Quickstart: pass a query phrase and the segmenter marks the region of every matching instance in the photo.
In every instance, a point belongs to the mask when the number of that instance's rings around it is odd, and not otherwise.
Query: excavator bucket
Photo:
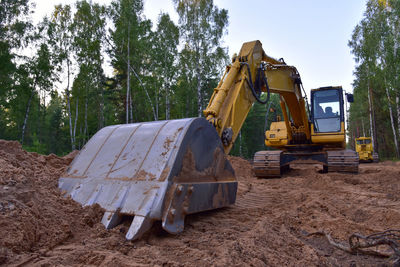
[[[162,226],[167,232],[175,234],[181,232],[184,227],[184,218],[188,214],[219,208],[234,204],[236,198],[237,184],[233,169],[226,158],[221,141],[214,127],[203,118],[184,119],[108,126],[100,130],[92,137],[75,158],[65,173],[59,180],[59,188],[68,196],[85,206],[99,204],[105,211],[102,222],[107,229],[115,227],[127,216],[134,216],[126,237],[129,241],[140,238],[150,228],[155,220],[162,220]]]

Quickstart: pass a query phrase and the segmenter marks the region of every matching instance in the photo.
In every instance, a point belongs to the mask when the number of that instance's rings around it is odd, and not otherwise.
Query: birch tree
[[[171,118],[171,89],[174,82],[176,82],[177,74],[177,67],[178,61],[177,61],[179,38],[179,29],[171,20],[168,14],[160,14],[156,31],[153,35],[152,40],[153,47],[152,52],[152,73],[157,81],[156,86],[156,103],[159,103],[160,94],[164,96],[165,104],[165,119],[168,120]],[[158,104],[156,109],[158,110]]]
[[[213,0],[174,0],[175,6],[179,16],[179,26],[184,47],[182,54],[186,56],[180,58],[188,62],[185,63],[193,66],[193,73],[185,73],[189,83],[196,90],[197,108],[197,116],[202,116],[203,107],[204,107],[212,90],[209,86],[208,82],[219,77],[223,68],[226,64],[227,56],[226,50],[222,46],[222,38],[226,31],[228,23],[228,12],[224,9],[220,9],[214,5]]]
[[[72,28],[73,18],[70,5],[56,5],[50,19],[47,34],[49,38],[49,43],[52,50],[57,57],[55,62],[59,75],[58,80],[62,82],[65,74],[66,86],[65,90],[66,104],[66,109],[68,116],[69,130],[71,149],[75,151],[76,137],[76,119],[73,125],[73,120],[71,106],[71,80],[73,73],[72,65],[73,51],[73,39]],[[75,109],[75,119],[78,115],[78,106]]]
[[[121,99],[124,99],[125,107],[124,115],[126,124],[140,118],[147,120],[156,120],[157,116],[152,97],[146,84],[143,80],[145,72],[151,71],[145,69],[149,67],[150,52],[148,48],[151,48],[150,40],[151,26],[151,22],[145,19],[143,13],[143,0],[115,0],[111,4],[109,15],[114,25],[110,30],[110,50],[109,50],[113,68],[124,75],[121,86],[123,90],[120,95]]]
[[[392,150],[397,157],[399,156],[398,136],[395,117],[398,113],[393,112],[393,95],[397,96],[396,89],[398,77],[398,61],[395,31],[392,30],[393,26],[390,17],[394,14],[387,9],[386,2],[375,0],[370,0],[367,4],[367,8],[362,21],[354,29],[352,38],[349,43],[356,60],[357,65],[355,87],[354,92],[356,96],[361,96],[363,91],[365,91],[368,99],[369,125],[371,128],[371,135],[375,148],[378,149],[378,144],[382,143],[385,147],[384,151]],[[357,109],[366,109],[360,104],[354,104],[353,113]],[[363,116],[362,111],[357,114],[353,114],[353,119],[358,116]],[[393,145],[390,145],[387,138],[391,139]]]
[[[29,88],[31,92],[28,100],[26,106],[26,110],[22,126],[21,135],[21,142],[23,145],[24,140],[27,122],[28,121],[33,98],[36,93],[41,89],[47,91],[51,88],[52,84],[52,75],[53,67],[51,63],[50,55],[48,47],[46,44],[42,43],[38,51],[37,56],[27,63],[26,68],[31,73],[30,84]],[[40,103],[40,95],[39,97],[39,105]]]
[[[73,43],[73,47],[75,51],[76,60],[79,66],[79,72],[77,78],[83,80],[81,83],[74,83],[74,89],[73,94],[78,107],[79,103],[83,104],[83,125],[83,131],[81,134],[84,143],[88,139],[90,135],[105,126],[104,107],[104,86],[102,85],[104,78],[104,72],[102,68],[103,61],[102,50],[102,41],[105,35],[105,7],[98,4],[89,3],[86,1],[80,1],[76,3],[77,10],[74,16],[73,25],[73,30],[74,36]],[[89,116],[94,117],[98,127],[89,128],[88,120]]]
[[[0,89],[0,137],[13,137],[19,139],[21,136],[21,125],[18,120],[14,122],[13,118],[20,117],[18,113],[24,113],[27,109],[17,109],[12,106],[13,100],[22,96],[17,94],[21,91],[16,88],[22,89],[20,85],[26,81],[26,75],[30,75],[24,68],[20,69],[21,65],[27,62],[23,59],[19,60],[21,57],[20,50],[26,46],[31,38],[30,33],[33,28],[33,26],[29,18],[33,7],[31,1],[27,0],[1,0],[0,3]]]

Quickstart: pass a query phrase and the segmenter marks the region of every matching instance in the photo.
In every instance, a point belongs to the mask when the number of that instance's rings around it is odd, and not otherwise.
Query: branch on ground
[[[399,246],[400,238],[400,230],[394,230],[390,229],[385,231],[373,234],[366,236],[356,233],[352,234],[349,238],[348,245],[337,242],[332,238],[330,234],[323,231],[319,231],[307,234],[307,236],[316,235],[322,235],[326,237],[331,245],[337,248],[352,254],[365,254],[382,257],[392,257],[394,261],[395,266],[400,266],[400,250]],[[392,249],[393,253],[386,252],[368,249],[368,248],[380,246],[381,245],[387,245]]]

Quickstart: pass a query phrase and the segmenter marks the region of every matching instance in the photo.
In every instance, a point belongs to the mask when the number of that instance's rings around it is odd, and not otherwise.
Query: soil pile
[[[98,206],[83,208],[72,200],[63,198],[57,187],[58,179],[75,155],[71,155],[61,158],[54,155],[44,156],[23,151],[18,142],[0,141],[0,263],[12,265],[74,265],[133,266],[162,265],[173,266],[241,266],[245,265],[262,266],[309,266],[322,265],[353,266],[360,265],[373,266],[391,263],[388,259],[362,255],[351,255],[332,247],[324,237],[306,235],[311,232],[323,230],[330,233],[335,240],[346,241],[352,233],[357,232],[365,235],[388,229],[400,229],[400,164],[389,162],[360,165],[360,174],[320,173],[321,165],[292,165],[290,170],[280,179],[258,179],[252,175],[250,162],[236,157],[229,157],[239,182],[237,202],[233,207],[187,216],[183,233],[176,236],[167,234],[158,223],[140,241],[128,242],[124,237],[130,225],[128,221],[107,232],[101,223],[102,210]]]

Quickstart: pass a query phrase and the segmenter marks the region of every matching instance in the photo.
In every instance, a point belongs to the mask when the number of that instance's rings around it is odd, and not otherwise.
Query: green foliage
[[[382,158],[394,157],[396,154],[396,147],[395,143],[398,138],[398,134],[399,126],[397,122],[400,110],[399,104],[394,101],[395,98],[400,96],[399,79],[398,75],[400,64],[399,46],[400,42],[399,25],[399,15],[400,7],[397,1],[392,1],[386,6],[376,0],[370,0],[367,4],[367,8],[363,19],[355,28],[353,32],[352,39],[348,42],[355,59],[358,64],[354,73],[356,77],[353,85],[355,102],[350,106],[350,123],[349,128],[350,132],[351,144],[354,144],[354,138],[364,135],[369,136],[374,133],[375,139],[375,147]],[[371,126],[369,115],[370,109],[368,94],[370,95],[372,105],[371,109],[373,118]],[[391,121],[390,108],[392,109],[393,124]]]
[[[152,50],[151,57],[152,67],[152,71],[154,79],[153,88],[155,88],[155,99],[157,111],[157,117],[161,119],[171,119],[171,106],[176,105],[178,101],[170,102],[173,100],[173,90],[172,86],[177,80],[178,61],[176,59],[178,54],[179,34],[179,29],[171,20],[168,14],[160,14],[156,31],[151,35]]]
[[[221,46],[228,22],[227,10],[217,8],[211,0],[174,1],[180,18],[176,26],[168,14],[160,13],[156,27],[143,16],[143,0],[115,0],[109,5],[101,5],[84,0],[79,0],[73,5],[56,5],[49,19],[45,18],[35,26],[28,24],[30,5],[28,0],[7,0],[0,3],[0,37],[0,72],[0,138],[20,140],[24,137],[24,147],[30,151],[63,155],[76,148],[80,149],[95,132],[107,125],[164,119],[172,119],[198,116],[207,103],[227,63],[227,49]],[[233,153],[251,158],[255,151],[264,149],[264,126],[266,107],[255,104],[242,130],[241,147],[236,145]],[[31,57],[22,57],[14,52],[27,43],[33,52]],[[112,77],[106,77],[103,69],[107,53],[114,71]],[[272,97],[273,102],[279,101],[277,97]],[[274,114],[269,113],[269,123]],[[15,38],[22,33],[24,38]]]
[[[192,116],[196,114],[200,117],[203,109],[206,105],[212,93],[212,89],[216,85],[228,58],[226,49],[221,46],[223,34],[224,36],[228,22],[228,12],[224,9],[219,9],[214,5],[213,0],[174,0],[179,17],[179,24],[184,46],[180,56],[180,79],[183,85],[188,85],[185,92],[181,92],[183,96],[186,100],[187,115]],[[197,103],[195,106],[193,100]]]
[[[118,110],[120,119],[126,117],[128,118],[120,122],[146,121],[156,119],[154,104],[156,95],[149,85],[141,81],[152,83],[151,74],[151,45],[151,22],[143,17],[143,0],[121,0],[112,2],[109,13],[110,17],[114,24],[115,29],[110,31],[111,37],[111,46],[110,53],[113,67],[116,71],[116,75],[122,75],[123,79],[117,79],[120,83],[118,87],[118,100],[125,104]]]

